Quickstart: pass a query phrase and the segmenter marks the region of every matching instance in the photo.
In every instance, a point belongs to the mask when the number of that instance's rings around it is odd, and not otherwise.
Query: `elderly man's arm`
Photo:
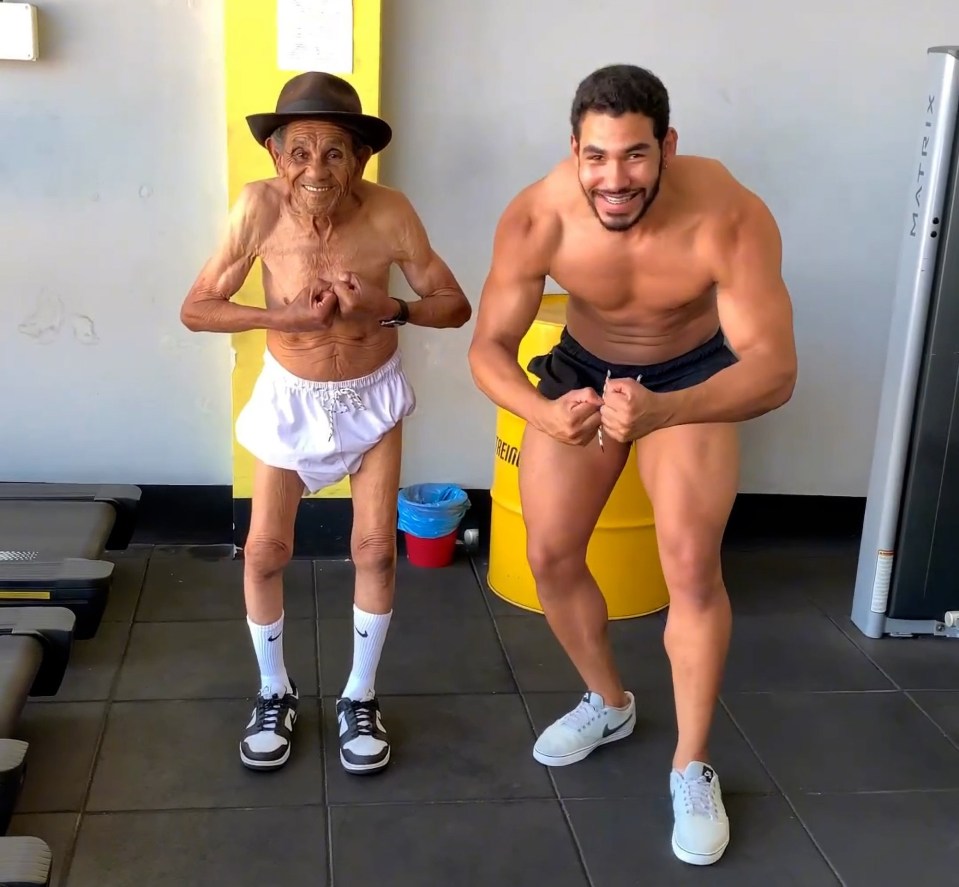
[[[190,289],[181,307],[180,320],[191,331],[231,333],[259,329],[271,329],[287,331],[322,329],[330,324],[337,301],[325,281],[319,281],[302,291],[284,307],[266,308],[238,304],[230,300],[243,285],[255,259],[259,233],[268,221],[263,216],[272,211],[262,198],[260,185],[252,184],[244,187],[230,212],[226,232],[214,254],[207,260]]]
[[[396,218],[397,262],[410,287],[421,298],[409,304],[409,323],[419,326],[438,328],[462,327],[472,317],[472,307],[452,272],[445,262],[433,249],[423,223],[407,198],[396,191],[394,195]]]

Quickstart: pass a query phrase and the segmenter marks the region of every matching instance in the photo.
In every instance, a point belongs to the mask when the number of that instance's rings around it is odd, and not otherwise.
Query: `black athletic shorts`
[[[675,391],[696,385],[737,362],[735,355],[728,347],[721,329],[705,343],[686,353],[664,362],[646,365],[629,365],[609,363],[593,355],[575,340],[564,327],[559,343],[547,354],[534,357],[528,364],[528,370],[540,379],[537,388],[547,398],[556,399],[572,390],[592,387],[598,394],[602,393],[608,370],[612,379],[641,377],[642,386],[655,393]]]

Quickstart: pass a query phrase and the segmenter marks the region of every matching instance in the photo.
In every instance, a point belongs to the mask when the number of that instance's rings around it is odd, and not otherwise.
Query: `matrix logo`
[[[917,210],[921,207],[921,201],[923,190],[922,180],[925,175],[924,160],[928,155],[928,148],[930,141],[930,137],[927,133],[923,138],[917,178],[918,187],[915,193],[915,200]],[[931,129],[934,115],[935,95],[929,95],[927,103],[927,118],[924,125],[926,129]],[[910,237],[916,237],[919,215],[918,211],[912,211],[912,226],[910,232]]]
[[[497,436],[495,443],[495,451],[498,458],[518,468],[519,462],[519,448],[504,441]]]

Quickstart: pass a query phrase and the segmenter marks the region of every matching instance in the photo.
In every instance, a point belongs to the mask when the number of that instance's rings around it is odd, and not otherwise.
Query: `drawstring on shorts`
[[[354,387],[341,387],[324,390],[319,404],[326,414],[329,421],[330,431],[329,441],[333,439],[335,432],[333,414],[367,409]]]

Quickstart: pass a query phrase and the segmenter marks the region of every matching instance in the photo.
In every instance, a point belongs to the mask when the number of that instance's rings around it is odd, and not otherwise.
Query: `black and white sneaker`
[[[390,747],[386,732],[383,726],[378,701],[375,697],[368,701],[358,701],[347,698],[338,698],[336,707],[339,732],[340,758],[342,765],[347,772],[363,774],[378,771],[386,767],[390,759]]]
[[[248,768],[259,770],[279,768],[285,764],[290,756],[293,730],[297,714],[298,693],[294,684],[292,691],[280,696],[276,694],[268,696],[262,691],[258,694],[256,704],[240,745],[241,762]]]

